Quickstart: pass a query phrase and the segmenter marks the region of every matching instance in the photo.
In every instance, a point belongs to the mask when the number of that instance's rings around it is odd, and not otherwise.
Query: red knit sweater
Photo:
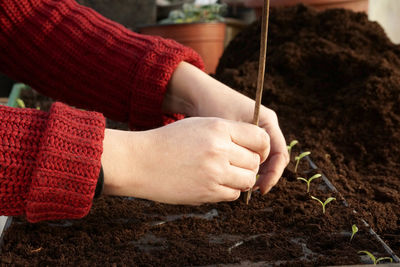
[[[0,106],[0,215],[26,215],[28,220],[32,222],[51,219],[80,218],[86,215],[90,209],[99,172],[105,124],[104,117],[99,112],[114,120],[128,121],[131,128],[142,129],[161,126],[167,117],[162,112],[162,103],[167,84],[179,61],[186,61],[203,69],[203,64],[197,53],[171,40],[137,34],[107,19],[90,9],[79,5],[74,0],[0,0],[0,71],[19,81],[25,82],[44,94],[72,105],[98,112],[82,111],[57,102],[48,113],[31,109],[18,109]]]

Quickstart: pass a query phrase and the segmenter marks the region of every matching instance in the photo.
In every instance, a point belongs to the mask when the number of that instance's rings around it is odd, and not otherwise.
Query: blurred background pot
[[[301,3],[311,6],[318,10],[323,10],[331,8],[343,8],[348,9],[359,12],[364,12],[368,13],[368,6],[369,0],[271,0],[271,6],[286,6],[295,5]],[[262,15],[261,14],[263,4],[264,0],[245,0],[245,6],[254,8],[257,15],[258,16]]]
[[[217,22],[213,23],[193,23],[171,24],[161,24],[141,27],[139,31],[144,34],[153,35],[157,35],[165,38],[169,38],[174,40],[197,51],[203,59],[205,64],[205,69],[207,73],[214,73],[218,64],[219,59],[222,55],[224,47],[226,24],[221,22]]]
[[[174,40],[197,51],[203,59],[205,64],[205,71],[208,73],[214,73],[224,49],[224,44],[226,33],[226,26],[223,15],[225,9],[225,5],[218,4],[198,5],[184,3],[181,9],[172,10],[166,19],[160,20],[158,25],[144,25],[138,29],[142,34],[155,35]]]

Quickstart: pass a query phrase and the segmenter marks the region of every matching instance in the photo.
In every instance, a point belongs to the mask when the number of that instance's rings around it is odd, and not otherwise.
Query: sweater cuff
[[[133,79],[132,84],[137,88],[132,90],[130,108],[130,115],[129,124],[131,129],[146,129],[158,127],[185,117],[181,114],[165,114],[162,110],[162,104],[169,80],[171,79],[173,73],[180,62],[185,61],[198,67],[199,69],[204,70],[204,64],[199,54],[192,49],[182,45],[173,40],[152,36],[152,47],[148,49],[137,68],[133,72]]]
[[[54,103],[51,108],[47,124],[40,141],[40,145],[36,161],[36,167],[32,175],[32,181],[26,201],[26,216],[29,222],[37,222],[42,220],[67,219],[83,218],[90,211],[101,165],[102,143],[104,137],[105,119],[100,113],[83,111],[69,107],[61,103]]]

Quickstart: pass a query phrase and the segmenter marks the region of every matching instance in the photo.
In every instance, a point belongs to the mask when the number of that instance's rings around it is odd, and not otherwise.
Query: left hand
[[[192,117],[196,116],[207,117],[218,117],[231,120],[251,123],[255,105],[254,101],[218,81],[189,63],[181,62],[176,69],[169,83],[169,87],[164,99],[163,108],[166,111],[176,113],[182,113]],[[259,172],[260,176],[253,189],[259,188],[262,194],[266,194],[279,180],[283,172],[289,161],[286,142],[279,126],[276,112],[261,105],[259,117],[259,127],[264,128],[270,137],[270,153],[267,159],[261,166]]]

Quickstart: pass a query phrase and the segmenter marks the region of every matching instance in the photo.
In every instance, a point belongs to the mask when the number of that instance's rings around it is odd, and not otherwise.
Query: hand
[[[240,196],[240,192],[248,190],[253,187],[260,163],[265,161],[269,153],[269,136],[263,129],[251,124],[226,120],[217,118],[188,118],[157,129],[140,132],[127,132],[107,129],[104,137],[102,161],[104,172],[105,194],[138,197],[165,203],[178,204],[200,204],[209,202],[230,201],[235,200]]]
[[[225,118],[231,120],[251,123],[254,111],[254,101],[221,83],[190,64],[182,61],[175,71],[170,81],[168,90],[164,100],[164,110],[166,111],[183,113],[190,116],[215,117]],[[261,105],[259,120],[259,126],[267,131],[270,137],[270,144],[271,150],[269,156],[264,164],[260,167],[260,177],[255,186],[254,189],[260,188],[261,193],[266,194],[279,180],[283,172],[289,161],[289,158],[285,140],[279,126],[277,117],[275,112]],[[247,138],[252,138],[251,132]]]

